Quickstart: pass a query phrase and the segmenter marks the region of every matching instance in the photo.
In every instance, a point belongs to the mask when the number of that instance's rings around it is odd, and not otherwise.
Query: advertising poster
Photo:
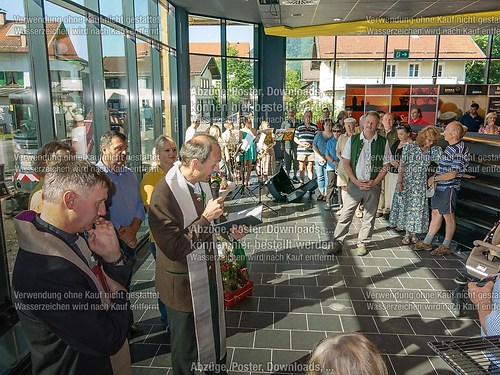
[[[352,107],[353,111],[352,117],[359,121],[359,118],[364,114],[365,98],[365,85],[346,85],[346,92],[345,107]]]
[[[402,123],[408,123],[409,119],[408,117],[409,115],[410,93],[410,86],[393,86],[392,89],[391,112],[396,116],[400,117]]]
[[[440,95],[438,103],[438,110],[437,117],[446,112],[456,112],[456,119],[460,119],[464,112],[465,104],[465,97],[462,95],[458,96]]]
[[[420,107],[422,114],[422,118],[432,125],[436,124],[436,119],[437,106],[438,102],[437,101],[437,97],[424,97],[412,96],[410,100],[410,109],[414,107]]]
[[[430,124],[436,124],[437,105],[438,103],[437,98],[439,87],[435,85],[412,85],[411,89],[410,110],[414,107],[420,107],[422,114],[422,118]]]
[[[488,107],[488,112],[496,112],[497,114],[497,120],[495,124],[498,125],[500,125],[500,96],[498,97],[491,97],[489,98]]]

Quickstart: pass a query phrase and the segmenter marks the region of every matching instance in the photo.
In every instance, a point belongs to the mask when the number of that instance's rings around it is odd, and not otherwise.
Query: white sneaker
[[[327,203],[324,207],[325,212],[326,211],[329,211],[331,208],[332,207],[328,204]]]

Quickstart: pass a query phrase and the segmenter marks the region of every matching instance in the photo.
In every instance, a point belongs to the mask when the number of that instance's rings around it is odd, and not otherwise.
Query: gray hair
[[[112,144],[112,139],[116,137],[117,138],[124,142],[127,142],[127,138],[126,135],[117,131],[110,131],[103,133],[100,139],[100,148],[108,147]]]
[[[180,151],[180,159],[183,166],[188,166],[192,160],[197,159],[200,163],[204,163],[210,155],[214,147],[220,147],[218,141],[213,136],[206,134],[200,134],[194,136],[191,140],[183,144]]]
[[[112,183],[106,173],[96,166],[85,160],[76,160],[70,161],[66,160],[52,164],[47,167],[47,171],[42,189],[42,200],[52,203],[57,203],[66,191],[71,190],[80,194],[84,194],[94,187],[100,185],[108,189],[108,192],[112,187]]]

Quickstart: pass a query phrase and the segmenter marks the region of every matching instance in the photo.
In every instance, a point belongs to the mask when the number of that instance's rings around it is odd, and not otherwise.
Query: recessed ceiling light
[[[342,19],[344,18],[337,17],[332,19],[334,20],[332,21],[336,22],[344,20]]]
[[[304,15],[301,13],[292,13],[291,16],[294,17],[300,17]]]

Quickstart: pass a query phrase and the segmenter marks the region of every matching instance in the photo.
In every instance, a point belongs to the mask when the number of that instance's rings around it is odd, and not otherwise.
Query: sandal
[[[404,236],[402,240],[402,243],[406,245],[408,245],[410,243],[411,239],[410,235],[408,234]]]
[[[415,235],[417,234],[412,234],[411,237],[411,243],[415,244],[415,243],[419,242],[419,238]]]

